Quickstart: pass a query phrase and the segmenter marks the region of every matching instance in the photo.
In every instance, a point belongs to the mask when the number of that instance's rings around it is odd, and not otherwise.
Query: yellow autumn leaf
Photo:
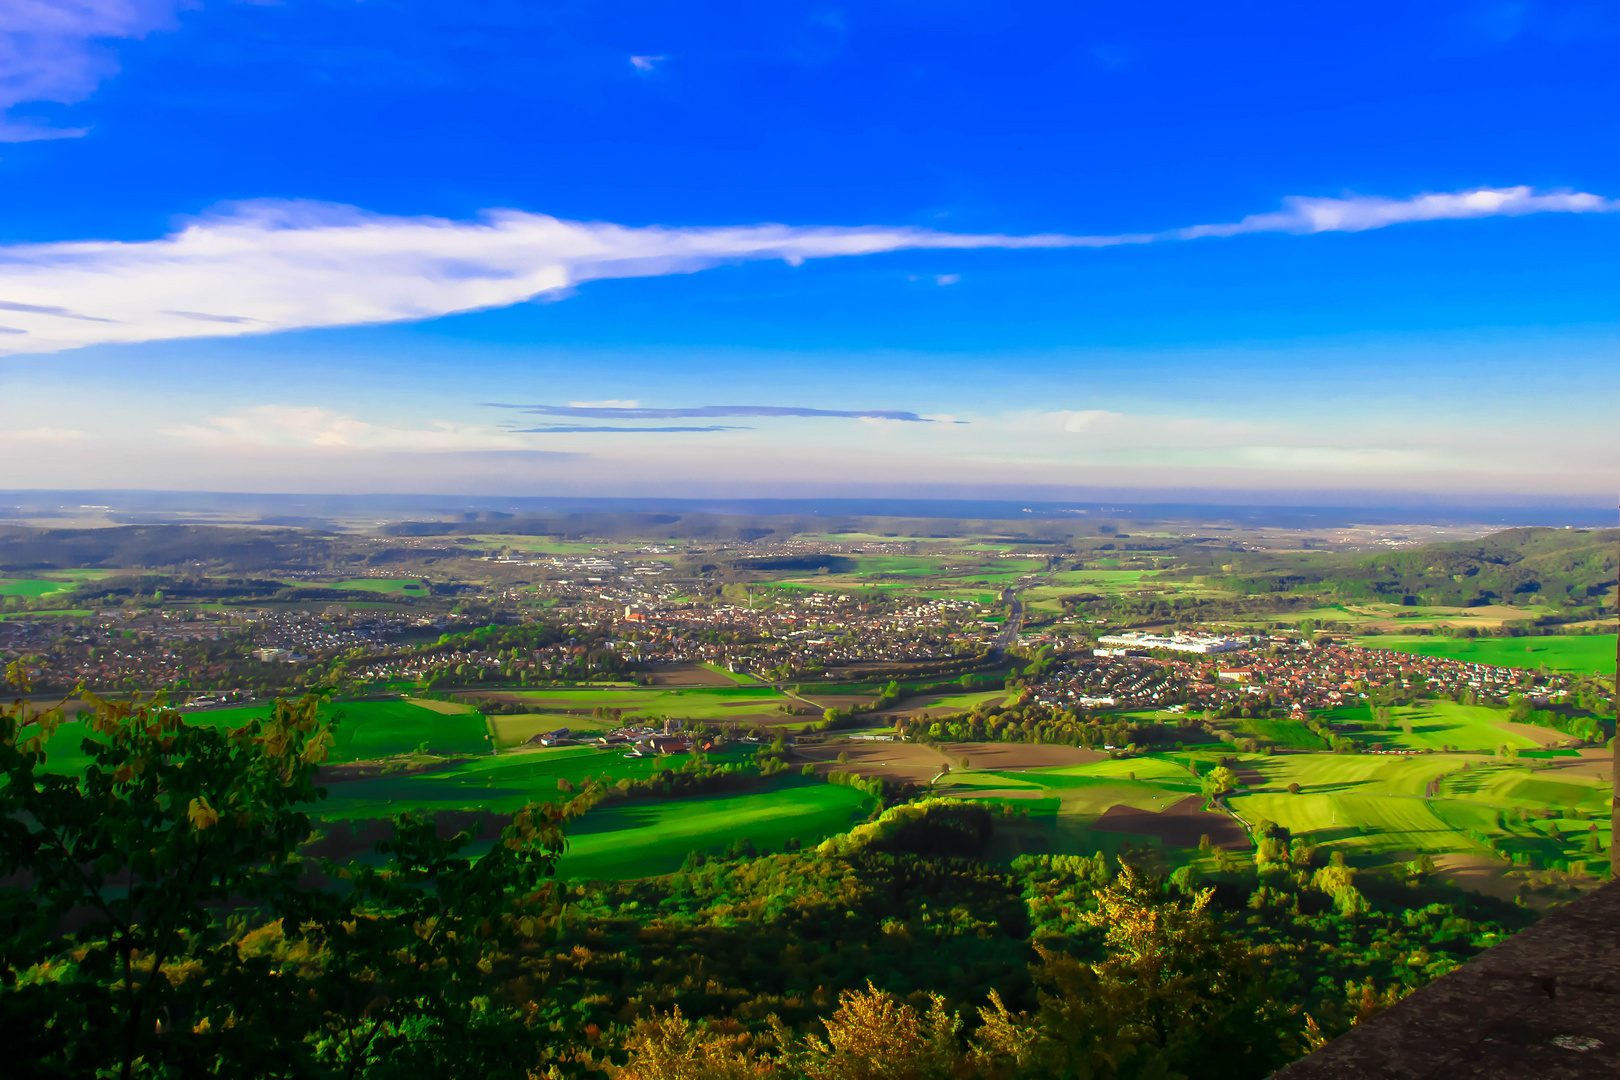
[[[321,731],[309,739],[301,755],[302,760],[307,763],[316,764],[326,761],[331,747],[335,741],[330,733],[326,731]]]
[[[198,797],[192,800],[188,809],[188,817],[195,829],[202,831],[214,826],[219,820],[220,814],[210,806],[205,798]]]

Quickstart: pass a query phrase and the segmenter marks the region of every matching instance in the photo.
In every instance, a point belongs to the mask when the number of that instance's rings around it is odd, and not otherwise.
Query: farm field
[[[944,558],[935,556],[853,556],[857,565],[856,573],[862,575],[897,574],[912,576],[928,576],[959,570],[971,569],[971,564],[953,563]]]
[[[1306,727],[1302,722],[1288,719],[1259,717],[1252,719],[1243,719],[1238,722],[1240,732],[1268,740],[1277,745],[1317,751],[1329,749],[1324,740]]]
[[[760,849],[782,850],[790,838],[810,846],[866,817],[873,801],[859,790],[793,775],[767,781],[764,790],[664,800],[642,798],[599,805],[569,827],[569,849],[559,867],[561,876],[607,879],[643,877],[673,872],[692,851],[717,852],[740,840],[750,840]],[[479,810],[508,815],[530,802],[556,799],[561,781],[577,786],[589,778],[647,778],[664,766],[658,761],[588,748],[562,748],[470,760],[436,772],[370,778],[331,785],[320,817],[337,822],[383,818],[409,808],[427,812]],[[745,761],[748,751],[738,748],[707,756],[711,762]],[[669,764],[679,768],[688,758],[677,755]]]
[[[1392,727],[1385,731],[1367,730],[1366,737],[1372,741],[1381,741],[1391,748],[1440,750],[1449,747],[1456,751],[1494,752],[1499,745],[1531,750],[1568,738],[1557,731],[1507,723],[1503,712],[1482,706],[1467,706],[1447,700],[1417,702],[1410,706],[1391,708]],[[1332,723],[1353,722],[1371,724],[1373,715],[1369,707],[1357,706],[1326,711],[1320,716]],[[1411,722],[1412,731],[1409,735],[1401,728],[1404,722]]]
[[[40,597],[58,592],[72,591],[76,587],[75,583],[33,579],[0,580],[0,596]]]
[[[1574,772],[1566,773],[1556,767],[1531,772],[1523,767],[1481,762],[1468,769],[1447,775],[1439,785],[1439,793],[1445,797],[1479,802],[1495,806],[1530,806],[1538,809],[1573,808],[1594,812],[1606,809],[1611,790],[1610,785]]]
[[[1286,790],[1289,784],[1298,783],[1304,796],[1340,791],[1422,796],[1431,780],[1461,767],[1464,758],[1445,755],[1396,756],[1392,755],[1315,753],[1311,754],[1239,755],[1238,774],[1247,782],[1248,792],[1233,799],[1265,793],[1294,798]]]
[[[1002,852],[1004,858],[1031,851],[1072,854],[1117,853],[1127,843],[1139,848],[1145,841],[1158,848],[1194,848],[1205,834],[1220,846],[1242,850],[1250,845],[1245,831],[1227,815],[1204,810],[1197,783],[1183,765],[1160,756],[1111,760],[1091,751],[1092,761],[1043,767],[1021,767],[1018,761],[1000,766],[970,758],[975,768],[950,772],[935,788],[939,795],[1013,805],[1029,815],[1032,835],[1014,836]],[[1008,749],[1057,750],[1064,748],[1033,746]],[[957,746],[941,747],[956,761]]]
[[[750,686],[760,686],[760,681],[751,675],[743,673],[733,673],[718,665],[706,662],[693,666],[690,670],[694,672],[705,672],[718,678],[712,681],[712,685],[725,686],[729,685]]]
[[[488,724],[495,737],[496,747],[503,749],[523,744],[543,733],[565,728],[571,731],[593,732],[606,731],[616,726],[612,720],[601,720],[587,716],[560,716],[554,713],[532,714],[493,714],[487,717]]]
[[[1586,755],[1509,759],[1492,756],[1499,745],[1535,750],[1537,738],[1503,725],[1500,711],[1436,700],[1394,710],[1394,729],[1369,738],[1428,752],[1411,755],[1310,753],[1238,754],[1226,749],[1114,758],[1071,746],[991,743],[938,745],[842,741],[800,748],[799,759],[906,782],[935,785],[935,794],[1005,805],[1020,811],[997,857],[1033,852],[1147,851],[1165,868],[1187,860],[1202,835],[1231,852],[1249,851],[1249,833],[1235,818],[1206,806],[1189,763],[1206,772],[1219,755],[1231,758],[1242,785],[1226,801],[1245,821],[1274,820],[1302,839],[1368,865],[1429,853],[1468,865],[1470,886],[1498,889],[1511,868],[1503,852],[1547,868],[1582,860],[1595,873],[1605,865],[1609,839],[1607,758]],[[540,749],[490,756],[490,734],[504,747],[557,727],[593,729],[612,723],[562,711],[619,708],[628,717],[653,715],[725,720],[761,714],[787,698],[765,686],[525,691],[502,695],[558,711],[488,717],[457,700],[339,702],[334,763],[410,756],[421,747],[464,759],[415,771],[332,781],[319,816],[332,821],[376,820],[406,809],[511,812],[529,802],[557,798],[560,781],[574,786],[589,778],[643,778],[687,758],[663,762],[590,747]],[[641,799],[602,805],[575,825],[562,874],[618,879],[673,871],[692,850],[714,851],[746,837],[761,849],[780,850],[790,837],[812,845],[869,813],[870,801],[856,790],[790,774],[757,791],[673,800]],[[62,773],[83,769],[84,724],[65,724],[50,744],[48,768]],[[192,722],[236,726],[269,710],[258,706],[189,713]],[[710,761],[747,763],[753,748],[736,746],[708,756]],[[961,706],[1005,695],[995,692],[932,698]],[[1332,713],[1330,720],[1371,720],[1366,709]],[[1410,736],[1398,730],[1404,718],[1414,722]],[[1434,752],[1444,745],[1478,752]]]
[[[1615,672],[1616,634],[1596,634],[1592,635],[1459,639],[1413,636],[1377,636],[1359,639],[1360,646],[1482,664],[1538,669],[1544,666],[1554,671],[1577,673],[1611,674]]]
[[[833,574],[813,578],[787,579],[774,583],[777,587],[809,590],[821,592],[852,593],[862,590],[899,590],[915,588],[914,584],[906,582],[891,582],[867,580],[856,575],[843,575]]]
[[[927,694],[901,698],[896,706],[879,714],[884,717],[899,716],[927,716],[931,718],[969,711],[979,704],[986,702],[1000,704],[1009,696],[1006,690],[990,691],[943,695]]]
[[[352,590],[388,594],[400,594],[426,596],[431,591],[416,578],[354,578],[330,583],[320,583],[302,584],[297,587]]]
[[[1386,855],[1405,852],[1479,852],[1481,848],[1435,815],[1424,799],[1349,792],[1291,795],[1262,794],[1230,798],[1232,808],[1252,822],[1263,817],[1289,828],[1296,835],[1309,835],[1312,841],[1352,855]]]
[[[601,879],[627,879],[674,872],[690,852],[715,853],[740,840],[750,841],[760,850],[782,851],[792,838],[809,847],[865,818],[874,801],[855,789],[806,778],[793,778],[768,791],[675,800],[634,800],[595,808],[569,829],[569,849],[559,864],[559,876]]]
[[[1106,758],[1090,763],[1042,771],[1038,776],[1079,776],[1151,782],[1176,787],[1189,787],[1196,790],[1198,783],[1186,767],[1175,760],[1159,756],[1142,756],[1133,758],[1111,759]]]
[[[787,695],[766,686],[748,687],[732,685],[674,690],[657,688],[635,689],[509,691],[498,695],[501,699],[521,701],[539,711],[550,710],[560,714],[582,711],[589,712],[599,708],[620,710],[622,720],[627,722],[656,716],[721,722],[731,720],[755,722],[759,717],[780,717],[778,706],[793,701]],[[567,726],[568,715],[558,715],[558,726]]]
[[[1510,761],[1485,755],[1427,753],[1411,756],[1316,753],[1223,756],[1232,758],[1242,786],[1226,798],[1233,811],[1252,824],[1264,818],[1287,827],[1294,836],[1347,855],[1357,866],[1409,859],[1421,852],[1446,857],[1469,871],[1458,878],[1469,887],[1500,892],[1512,867],[1500,853],[1533,858],[1543,867],[1584,860],[1592,872],[1601,872],[1607,857],[1585,851],[1594,828],[1602,851],[1608,849],[1608,774],[1591,766],[1608,761],[1578,755]],[[1180,753],[1111,759],[1058,767],[955,769],[939,779],[935,793],[1026,808],[1029,816],[1006,855],[1035,851],[1085,853],[1148,841],[1171,866],[1188,857],[1172,853],[1208,834],[1217,846],[1240,851],[1250,848],[1249,831],[1227,814],[1203,810],[1204,800],[1186,764],[1199,760],[1206,772],[1217,755]],[[1451,717],[1450,730],[1493,730],[1490,721],[1468,714]],[[959,756],[952,747],[938,748],[954,764]]]
[[[1538,852],[1545,860],[1581,858],[1574,839],[1561,844],[1552,838],[1567,833],[1582,841],[1593,823],[1607,836],[1607,822],[1565,820],[1561,829],[1555,823],[1577,809],[1589,815],[1606,810],[1609,788],[1588,776],[1542,772],[1480,756],[1433,754],[1413,757],[1313,754],[1246,759],[1238,772],[1252,776],[1249,786],[1228,798],[1234,810],[1252,822],[1262,816],[1287,827],[1296,835],[1353,855],[1380,857],[1406,852],[1487,854],[1487,846],[1469,833],[1498,836],[1510,848]],[[1301,785],[1297,795],[1286,791],[1290,782]]]
[[[435,699],[406,697],[405,701],[412,705],[445,715],[459,715],[474,711],[474,706],[463,702],[443,701]]]
[[[1143,577],[1149,575],[1148,571],[1134,570],[1088,569],[1073,571],[1059,571],[1046,575],[1052,584],[1066,587],[1087,586],[1085,585],[1116,588],[1139,583]]]
[[[130,573],[126,570],[109,568],[70,568],[48,570],[49,578],[66,578],[78,581],[92,581]]]
[[[476,534],[468,538],[481,544],[535,553],[580,555],[597,554],[616,549],[616,545],[582,541],[565,541],[555,537],[512,534]],[[638,546],[632,545],[618,545],[632,547]]]
[[[410,754],[425,744],[430,751],[458,754],[487,754],[490,748],[487,725],[481,714],[448,715],[403,701],[337,702],[327,707],[326,714],[342,716],[333,731],[335,741],[330,760],[336,763]],[[63,724],[47,745],[47,765],[53,772],[81,772],[89,760],[78,747],[87,736],[87,725],[76,721]],[[261,705],[187,713],[188,723],[220,727],[238,727],[252,719],[269,716],[270,705]]]
[[[70,618],[90,616],[93,612],[88,609],[51,609],[14,612],[0,614],[0,619],[34,619],[46,617],[57,617]]]
[[[426,773],[400,773],[332,784],[319,815],[331,819],[381,818],[413,807],[429,811],[479,809],[501,814],[511,814],[530,802],[557,800],[560,780],[576,786],[590,779],[646,779],[662,768],[683,766],[689,759],[687,755],[675,755],[662,765],[654,758],[630,757],[619,751],[584,747],[563,747],[472,758]],[[744,763],[749,755],[742,747],[706,755],[711,763]]]

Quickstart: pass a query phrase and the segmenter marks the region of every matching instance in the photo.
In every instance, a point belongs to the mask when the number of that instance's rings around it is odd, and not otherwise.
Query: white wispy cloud
[[[1306,233],[1361,231],[1410,222],[1554,212],[1593,213],[1620,210],[1620,201],[1584,193],[1541,193],[1521,187],[1420,195],[1402,200],[1361,196],[1288,199],[1283,209],[1224,224],[1199,225],[1152,233],[1101,235],[951,234],[914,228],[763,225],[676,228],[576,222],[511,210],[489,211],[475,221],[376,215],[353,207],[308,202],[260,201],[232,204],[190,221],[170,236],[148,241],[73,241],[0,246],[0,353],[40,353],[89,345],[417,320],[559,296],[587,280],[691,273],[732,261],[780,259],[796,265],[807,259],[912,250],[1097,248],[1265,232]]]
[[[0,143],[77,137],[85,134],[85,129],[55,128],[6,117],[7,111],[19,104],[39,102],[70,104],[86,99],[104,79],[118,72],[117,58],[106,42],[112,39],[135,38],[172,25],[180,0],[5,0],[0,5]]]
[[[528,450],[532,443],[509,432],[489,426],[435,421],[422,426],[376,423],[320,407],[266,404],[211,418],[204,422],[160,430],[160,434],[218,449],[249,452],[270,450],[339,453],[366,452],[449,453]]]
[[[72,446],[83,442],[86,438],[86,434],[83,430],[59,428],[41,427],[8,431],[0,431],[0,444],[9,443],[30,446]]]
[[[1537,193],[1527,185],[1507,188],[1483,188],[1451,193],[1427,193],[1404,199],[1363,196],[1337,198],[1285,197],[1283,210],[1247,216],[1237,223],[1201,225],[1158,234],[1155,239],[1189,239],[1230,236],[1260,232],[1318,233],[1333,231],[1356,232],[1413,222],[1468,219],[1553,212],[1572,213],[1613,212],[1620,208],[1620,201],[1586,193],[1563,192]]]
[[[666,59],[664,55],[634,55],[630,57],[630,64],[640,72],[651,72],[656,64]]]

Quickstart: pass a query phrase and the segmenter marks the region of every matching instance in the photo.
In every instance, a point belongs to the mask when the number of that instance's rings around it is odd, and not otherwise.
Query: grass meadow
[[[485,718],[477,713],[448,714],[402,701],[339,702],[327,707],[326,714],[337,718],[333,731],[335,741],[330,760],[340,763],[409,754],[425,745],[429,751],[457,754],[488,754],[490,746]],[[91,760],[79,749],[89,730],[86,724],[76,721],[63,724],[47,745],[47,767],[54,772],[78,773]],[[262,705],[187,713],[188,724],[238,728],[252,719],[269,717],[270,705]]]
[[[1535,669],[1545,667],[1552,671],[1576,673],[1613,674],[1616,669],[1616,634],[1595,634],[1528,637],[1499,637],[1457,638],[1385,635],[1362,638],[1357,643],[1367,648],[1382,649],[1465,662]]]
[[[593,711],[597,708],[621,710],[623,722],[665,717],[716,722],[731,720],[751,722],[761,716],[775,714],[780,705],[793,703],[793,699],[767,686],[731,686],[676,689],[633,689],[516,691],[502,696],[518,698],[538,711],[554,710],[550,727],[570,726],[576,721],[588,718],[565,715],[570,711]]]
[[[805,778],[794,778],[780,782],[768,791],[677,800],[633,800],[595,808],[569,830],[569,848],[559,866],[559,876],[601,879],[627,879],[667,873],[677,870],[689,852],[717,853],[739,840],[750,840],[758,849],[783,850],[791,838],[808,847],[866,818],[873,800],[854,789]]]
[[[690,759],[685,755],[675,755],[662,764],[656,758],[630,757],[620,751],[585,747],[563,747],[470,758],[447,768],[419,774],[401,773],[333,784],[320,812],[322,817],[350,819],[385,817],[404,809],[421,808],[428,811],[481,809],[497,813],[511,813],[534,801],[556,800],[562,782],[577,786],[591,779],[647,779],[663,768],[679,768]],[[706,756],[711,763],[745,762],[748,756],[739,748]]]
[[[329,583],[310,583],[300,587],[306,587],[328,589],[338,589],[386,594],[399,594],[419,596],[427,596],[431,591],[416,578],[355,578]]]
[[[9,580],[0,580],[0,596],[15,596],[35,598],[61,592],[72,591],[77,585],[72,582],[64,582],[35,579],[11,579]]]
[[[1306,727],[1303,722],[1280,718],[1241,719],[1238,723],[1240,732],[1268,740],[1277,745],[1307,750],[1325,750],[1329,747],[1324,740]]]
[[[1369,742],[1384,742],[1389,748],[1439,750],[1449,747],[1456,751],[1492,753],[1500,746],[1528,749],[1537,749],[1542,742],[1506,725],[1504,712],[1486,707],[1462,705],[1448,700],[1419,701],[1410,706],[1391,708],[1392,726],[1383,730],[1370,727],[1361,734]],[[1325,711],[1320,716],[1332,723],[1350,722],[1371,725],[1373,721],[1371,707],[1355,706]],[[1409,722],[1412,729],[1408,734],[1403,728]]]

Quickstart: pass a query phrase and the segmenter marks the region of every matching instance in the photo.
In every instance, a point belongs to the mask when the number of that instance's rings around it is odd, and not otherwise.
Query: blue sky
[[[1620,454],[1616,385],[1620,153],[1615,127],[1620,5],[1610,3],[1232,4],[664,4],[23,0],[0,17],[0,385],[4,487],[701,495],[1209,493],[1218,498],[1373,499],[1399,492],[1493,501],[1547,495],[1607,500]]]

